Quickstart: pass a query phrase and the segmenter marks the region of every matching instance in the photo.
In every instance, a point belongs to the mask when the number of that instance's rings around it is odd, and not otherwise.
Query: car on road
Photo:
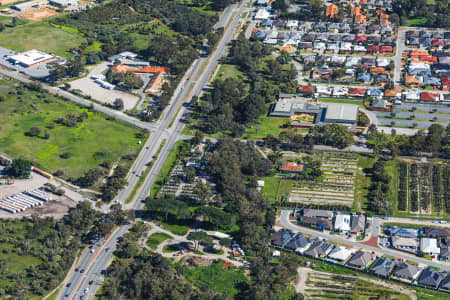
[[[91,285],[93,284],[94,280],[90,280],[88,284]]]
[[[71,286],[71,282],[69,282],[66,286],[66,287],[70,287]]]
[[[90,250],[90,253],[94,253],[94,249],[92,247]]]
[[[106,247],[105,250],[106,253],[109,249],[109,247]]]
[[[84,273],[84,269],[82,269],[81,268],[80,273]]]
[[[89,290],[89,288],[86,288],[84,291],[85,294],[87,294]]]

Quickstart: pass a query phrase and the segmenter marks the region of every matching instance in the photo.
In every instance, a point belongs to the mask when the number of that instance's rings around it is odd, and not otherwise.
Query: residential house
[[[380,26],[374,23],[373,23],[369,25],[368,25],[366,29],[367,33],[378,33],[380,29]]]
[[[376,257],[375,254],[374,254],[360,250],[361,251],[356,252],[353,257],[348,260],[347,265],[353,267],[360,269],[364,269],[374,261]]]
[[[384,36],[381,41],[382,44],[385,45],[391,45],[391,46],[395,44],[395,37],[391,36]]]
[[[411,90],[409,91],[404,91],[403,93],[403,97],[405,101],[416,101],[420,100],[420,91],[415,91]]]
[[[328,43],[327,48],[327,50],[336,51],[336,52],[339,51],[339,42],[334,42],[336,43]]]
[[[382,98],[383,96],[383,90],[379,89],[370,88],[368,89],[367,90],[367,96],[369,96],[377,98]],[[369,74],[368,74],[369,76],[371,75]]]
[[[345,71],[345,75],[352,76],[354,76],[356,74],[356,70],[354,69],[346,69]]]
[[[254,18],[256,20],[262,20],[266,19],[270,17],[270,13],[265,9],[259,9],[256,14]]]
[[[327,30],[326,25],[323,23],[318,22],[313,25],[313,30],[317,32],[326,32]]]
[[[365,215],[361,214],[359,214],[357,215],[355,214],[351,216],[351,226],[350,233],[355,234],[357,234],[363,232],[365,229],[366,218]]]
[[[370,74],[368,73],[358,73],[357,76],[357,80],[362,82],[365,83],[369,83],[373,80]]]
[[[432,255],[436,255],[436,256],[440,254],[440,249],[437,245],[437,239],[435,238],[422,238],[420,242],[420,248],[421,252]]]
[[[437,93],[425,92],[421,92],[420,97],[420,101],[427,102],[438,102],[439,100],[439,94]]]
[[[323,42],[314,42],[313,47],[316,50],[321,51],[325,50],[326,46],[327,45]]]
[[[373,44],[379,44],[381,40],[381,37],[378,35],[369,35],[367,41],[368,43]]]
[[[363,57],[361,62],[363,67],[371,66],[375,66],[376,64],[376,59],[373,57]]]
[[[315,68],[317,69],[314,69],[312,76],[313,79],[317,79],[328,78],[333,74],[333,70],[329,69]]]
[[[342,42],[340,48],[341,51],[349,51],[349,53],[352,49],[353,44],[350,42]]]
[[[323,257],[327,256],[333,248],[333,244],[320,240],[315,240],[307,251],[304,252],[305,255],[316,258]]]
[[[445,76],[441,78],[442,80],[442,86],[445,87],[449,87],[450,85],[450,78],[449,76]]]
[[[362,88],[350,88],[349,92],[349,96],[352,97],[364,97],[365,93],[366,93],[366,89]]]
[[[380,83],[378,82],[384,83],[390,81],[390,75],[388,74],[377,74],[374,79],[375,82]]]
[[[390,24],[389,19],[389,15],[383,12],[381,13],[380,14],[380,24],[383,25],[388,25]]]
[[[348,95],[348,93],[349,89],[345,87],[335,87],[333,90],[333,96],[336,97],[343,97]]]
[[[339,9],[337,5],[335,4],[329,4],[326,8],[326,16],[330,18],[336,18],[338,17],[338,13]]]
[[[301,87],[300,85],[300,90],[303,95],[307,95],[309,96],[313,94],[314,94],[314,86],[310,85],[302,85]]]
[[[327,30],[330,31],[339,30],[340,26],[339,23],[338,23],[331,22],[327,24]]]
[[[273,20],[271,19],[264,19],[263,21],[262,19],[260,26],[263,27],[272,27],[273,23]]]
[[[344,64],[346,60],[346,57],[344,56],[340,56],[334,55],[331,59],[331,63],[335,65],[339,65],[339,66]]]
[[[266,36],[267,33],[266,32],[262,30],[259,30],[255,32],[254,35],[254,36],[260,40],[263,40]]]
[[[361,24],[361,23],[365,24],[367,21],[367,19],[365,15],[361,14],[357,15],[356,14],[354,21],[355,19],[355,23],[357,24]]]
[[[370,69],[370,73],[377,74],[389,74],[389,72],[383,67],[373,67],[371,68]]]
[[[341,35],[337,34],[329,34],[328,37],[328,41],[337,42],[341,41]]]
[[[416,266],[408,264],[400,261],[394,271],[393,276],[399,279],[410,281],[410,282],[416,279],[420,272],[420,269]]]
[[[314,33],[308,33],[302,36],[302,41],[309,42],[313,42],[315,40],[316,34]]]
[[[361,45],[354,45],[353,50],[356,52],[366,52],[367,50],[367,48],[365,46]]]
[[[394,226],[386,226],[388,227],[384,227],[384,232],[389,235],[396,236],[404,237],[409,238],[415,238],[419,236],[419,230],[415,228],[409,228]]]
[[[421,82],[417,77],[418,76],[412,75],[406,75],[405,78],[405,85],[410,86],[417,86],[422,83]]]
[[[347,67],[351,67],[361,65],[362,58],[360,57],[359,57],[352,56],[347,58],[345,66]]]
[[[316,35],[316,40],[326,42],[328,41],[328,34],[326,33],[320,33]]]
[[[376,65],[379,67],[385,67],[389,66],[390,62],[390,59],[381,57],[376,59]]]
[[[311,239],[308,238],[301,234],[298,234],[290,240],[286,245],[285,247],[289,249],[291,249],[301,254],[302,254],[309,248],[312,243]]]
[[[379,51],[379,46],[377,45],[368,45],[367,48],[367,52],[374,53],[380,52]]]
[[[406,44],[413,47],[419,47],[420,45],[420,43],[419,38],[415,37],[411,37],[406,40]]]
[[[313,47],[313,46],[312,42],[301,42],[298,44],[298,48],[301,49],[312,49]],[[313,58],[315,59],[314,55]]]
[[[328,230],[328,231],[332,230],[333,226],[331,221],[325,218],[312,217],[308,217],[302,216],[304,217],[301,217],[299,222],[303,225],[321,230]]]
[[[272,244],[274,247],[281,248],[286,244],[290,241],[289,240],[295,235],[289,230],[281,229],[280,231],[276,232],[273,233],[271,239]]]
[[[408,238],[397,236],[392,236],[391,239],[391,243],[393,248],[400,250],[405,251],[412,253],[416,253],[418,249],[419,244],[419,240],[416,238]]]
[[[316,93],[320,96],[331,96],[333,89],[332,87],[324,86],[316,86]]]
[[[340,23],[340,31],[343,32],[347,33],[351,31],[351,29],[350,24],[346,23]]]
[[[338,214],[337,213],[335,220],[334,230],[340,232],[346,232],[350,231],[350,215]]]
[[[344,262],[353,254],[358,250],[355,249],[337,245],[328,255],[329,258],[339,261]]]
[[[393,47],[391,46],[381,46],[380,49],[380,53],[393,53]]]
[[[449,289],[450,291],[450,275],[447,275],[443,281],[442,281],[440,285],[440,289],[443,289],[448,291]]]
[[[395,261],[391,259],[385,258],[378,258],[371,266],[368,270],[376,275],[384,277],[388,277],[393,270],[395,266]]]
[[[315,209],[305,208],[302,212],[304,217],[311,217],[318,218],[320,217],[329,219],[333,218],[333,212],[328,210]]]
[[[440,273],[429,267],[425,269],[424,269],[420,276],[418,280],[418,283],[422,285],[434,288],[438,288],[441,282],[445,277],[444,273]]]
[[[279,168],[279,171],[285,173],[299,174],[304,172],[305,170],[305,165],[292,162],[287,162]]]
[[[440,257],[439,255],[440,260],[449,261],[450,259],[450,245],[446,244],[448,245],[441,245],[440,252]]]
[[[358,34],[355,38],[355,42],[358,43],[364,43],[366,42],[368,37],[366,36],[368,35],[360,35]]]
[[[435,77],[424,77],[423,79],[423,83],[424,85],[437,86],[435,87],[441,86],[441,80],[439,78]]]
[[[386,100],[379,98],[375,98],[377,99],[373,99],[371,105],[371,110],[374,111],[391,111],[392,109],[392,105]]]
[[[298,21],[296,20],[288,20],[286,24],[286,28],[291,29],[291,30],[294,29],[298,27]]]
[[[353,34],[346,34],[342,36],[341,41],[346,42],[351,42],[355,41],[355,35]]]

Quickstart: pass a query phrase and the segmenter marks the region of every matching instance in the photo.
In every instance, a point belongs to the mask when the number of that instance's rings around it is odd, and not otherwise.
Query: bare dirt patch
[[[188,266],[189,267],[194,267],[207,266],[211,264],[211,260],[195,256],[190,256],[185,259],[184,265]]]
[[[18,219],[35,215],[42,218],[47,217],[52,217],[56,219],[60,219],[61,218],[68,213],[69,209],[74,207],[78,203],[64,196],[59,197],[53,194],[52,193],[53,200],[46,202],[41,206],[27,209],[25,211],[14,214],[12,214],[2,210],[0,210],[0,219]]]
[[[52,16],[59,15],[59,13],[54,10],[47,8],[41,8],[43,9],[39,9],[21,14],[20,13],[19,18],[24,18],[30,20],[36,21],[51,17]]]

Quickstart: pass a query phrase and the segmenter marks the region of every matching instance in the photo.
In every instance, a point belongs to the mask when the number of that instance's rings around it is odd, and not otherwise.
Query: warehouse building
[[[36,8],[47,5],[49,1],[45,0],[32,0],[30,1],[18,3],[12,6],[11,7],[11,8],[21,12],[31,10],[32,8]]]
[[[17,64],[27,68],[33,67],[51,62],[55,60],[54,56],[38,50],[33,49],[25,52],[10,56],[9,56],[8,60],[12,62],[17,65]]]
[[[299,100],[281,100],[272,105],[269,115],[275,117],[286,117],[291,119],[291,125],[298,127],[310,127],[316,125],[321,125],[335,123],[351,126],[355,126],[357,122],[359,109],[358,105],[337,103],[310,103]]]

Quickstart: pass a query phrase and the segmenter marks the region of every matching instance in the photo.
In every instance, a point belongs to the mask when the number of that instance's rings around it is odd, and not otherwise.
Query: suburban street
[[[434,267],[440,268],[441,270],[450,271],[450,263],[441,261],[437,262],[421,258],[414,255],[403,252],[397,251],[391,249],[381,248],[371,246],[357,242],[349,240],[345,238],[338,235],[332,235],[327,233],[304,227],[295,225],[290,222],[289,217],[292,211],[288,210],[283,210],[280,217],[280,222],[283,228],[289,229],[294,232],[299,233],[298,232],[310,235],[314,237],[324,239],[335,242],[351,246],[358,249],[362,249],[375,252],[378,255],[387,255],[400,258],[414,262],[427,265]]]
[[[119,203],[123,204],[126,209],[140,209],[143,205],[142,200],[147,197],[158,174],[174,145],[176,141],[184,137],[181,133],[185,123],[180,122],[186,108],[181,104],[189,101],[193,95],[199,96],[208,82],[216,67],[219,60],[239,23],[241,15],[245,9],[247,1],[244,1],[240,6],[234,5],[224,13],[225,18],[221,19],[222,24],[230,24],[225,29],[222,39],[218,42],[216,49],[210,57],[202,57],[196,60],[188,71],[175,91],[171,101],[160,122],[156,123],[154,129],[131,170],[139,174],[145,169],[145,165],[157,151],[163,140],[167,139],[158,157],[155,161],[134,202],[127,204],[125,202],[131,192],[139,177],[130,175],[127,187],[120,193],[116,199]],[[58,299],[75,299],[84,294],[86,299],[93,299],[100,285],[89,285],[90,280],[101,282],[100,271],[106,269],[111,259],[113,250],[117,243],[117,238],[125,234],[129,226],[123,226],[106,240],[100,249],[93,255],[89,252],[84,255],[80,261],[85,264],[89,262],[89,267],[81,274],[69,274],[70,279],[66,278],[66,282],[72,283],[63,293],[59,295]],[[107,251],[103,250],[108,248],[112,250]],[[225,19],[232,18],[230,22]],[[174,125],[170,127],[172,120]],[[188,77],[194,80],[187,80]]]

